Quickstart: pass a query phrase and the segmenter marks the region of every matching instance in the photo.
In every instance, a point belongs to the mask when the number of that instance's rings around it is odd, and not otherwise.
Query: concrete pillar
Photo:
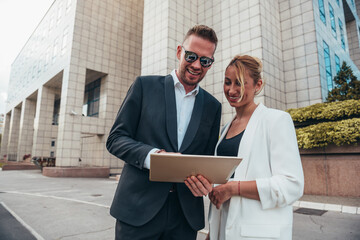
[[[21,113],[21,107],[16,107],[12,109],[11,114],[10,128],[9,133],[8,144],[7,155],[7,159],[12,161],[16,161],[17,159],[18,140],[19,136],[20,117]]]
[[[63,166],[79,166],[79,159],[81,156],[81,127],[73,127],[77,124],[81,122],[81,117],[84,94],[86,70],[80,71],[76,68],[65,68],[64,70],[62,83],[60,109],[58,131],[56,154],[56,166],[62,167]],[[71,86],[82,86],[75,89]]]
[[[11,112],[7,113],[4,121],[4,125],[2,139],[1,148],[1,152],[0,159],[3,159],[5,154],[6,156],[7,154],[9,138],[10,125],[11,117]]]
[[[177,67],[176,49],[177,45],[181,44],[188,29],[197,23],[197,19],[198,5],[197,1],[186,0],[184,1],[162,1],[144,0],[144,14],[143,29],[142,58],[141,75],[155,74],[166,75],[173,69]],[[181,11],[175,11],[180,8],[184,10]],[[211,2],[206,2],[210,5],[214,4]]]
[[[36,102],[28,99],[27,100],[26,98],[22,104],[22,108],[20,122],[20,130],[18,144],[18,150],[17,155],[18,161],[22,161],[25,154],[32,154],[32,150],[34,131],[34,121],[36,109]]]
[[[34,132],[33,141],[32,156],[37,156],[42,157],[40,156],[48,157],[50,156],[51,140],[52,120],[54,104],[55,95],[52,89],[48,88],[49,87],[42,86],[38,91],[37,101],[36,106],[36,110],[34,122]]]

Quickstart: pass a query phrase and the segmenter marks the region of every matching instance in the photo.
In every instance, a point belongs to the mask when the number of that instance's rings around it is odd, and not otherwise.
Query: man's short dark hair
[[[215,44],[215,50],[218,42],[218,40],[215,31],[211,28],[205,25],[195,25],[195,26],[188,30],[188,31],[184,39],[184,41],[192,35],[198,36]]]

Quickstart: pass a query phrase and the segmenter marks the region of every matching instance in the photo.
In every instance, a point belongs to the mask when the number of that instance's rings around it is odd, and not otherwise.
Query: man
[[[130,88],[117,116],[106,144],[108,151],[125,162],[110,211],[111,215],[117,219],[116,226],[116,239],[176,239],[187,240],[196,239],[197,231],[204,227],[204,209],[202,197],[194,197],[205,195],[211,190],[206,179],[202,180],[201,193],[192,193],[184,183],[154,182],[149,181],[150,153],[179,152],[184,154],[213,155],[218,138],[221,113],[221,104],[212,96],[197,85],[204,77],[214,61],[214,54],[217,43],[217,38],[213,29],[203,25],[197,25],[189,30],[182,44],[177,47],[178,69],[166,76],[139,76]]]

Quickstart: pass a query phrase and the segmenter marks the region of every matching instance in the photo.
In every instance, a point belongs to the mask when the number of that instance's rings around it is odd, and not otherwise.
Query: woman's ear
[[[264,84],[263,79],[259,79],[257,83],[256,82],[255,91],[255,95],[258,95],[262,90],[264,86]]]

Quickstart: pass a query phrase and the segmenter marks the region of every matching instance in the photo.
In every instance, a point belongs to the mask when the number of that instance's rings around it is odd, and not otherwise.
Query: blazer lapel
[[[190,121],[186,132],[181,146],[180,147],[180,152],[184,151],[189,147],[192,142],[193,138],[194,138],[199,127],[203,110],[204,100],[204,94],[203,90],[199,87],[199,91],[196,97]]]
[[[174,83],[171,75],[167,75],[165,78],[165,90],[166,118],[166,125],[167,133],[174,151],[176,152],[178,151],[177,136],[177,115],[175,97]]]
[[[239,178],[241,179],[246,178],[247,173],[250,154],[253,147],[253,142],[254,138],[257,134],[257,126],[265,112],[266,107],[262,104],[260,103],[253,113],[249,121],[241,141],[240,144],[238,152],[238,157],[242,157],[243,159],[239,166],[241,165],[241,167],[238,167],[235,172],[235,178]]]

